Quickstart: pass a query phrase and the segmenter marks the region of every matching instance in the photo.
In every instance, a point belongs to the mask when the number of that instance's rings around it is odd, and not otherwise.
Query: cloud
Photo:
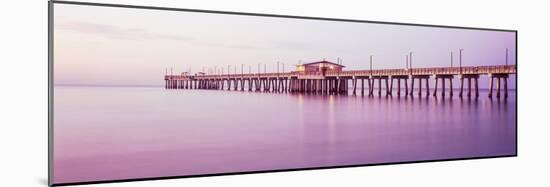
[[[83,34],[87,34],[96,36],[100,36],[112,39],[127,40],[166,40],[183,41],[187,41],[192,40],[192,38],[175,35],[160,33],[156,33],[148,31],[143,29],[129,28],[122,28],[110,25],[93,23],[85,22],[72,22],[68,23],[64,23],[56,24],[56,29],[66,30]]]
[[[145,29],[137,28],[125,28],[112,25],[78,21],[78,22],[56,23],[55,28],[59,29],[92,36],[96,36],[118,40],[162,40],[182,42],[202,46],[217,47],[233,49],[252,50],[308,50],[309,48],[307,44],[298,42],[279,40],[269,41],[245,42],[235,40],[233,41],[211,41],[206,38],[200,40],[193,37],[170,34],[152,32]]]

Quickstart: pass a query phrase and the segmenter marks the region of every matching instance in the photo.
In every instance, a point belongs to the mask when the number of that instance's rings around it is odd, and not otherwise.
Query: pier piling
[[[424,68],[369,70],[361,70],[315,73],[310,74],[301,72],[251,73],[208,75],[204,74],[196,75],[164,75],[164,89],[204,89],[223,90],[268,92],[281,93],[340,94],[346,95],[350,92],[356,96],[359,88],[362,96],[366,94],[372,97],[377,80],[378,95],[382,97],[384,89],[387,97],[393,95],[394,78],[397,82],[397,96],[406,95],[413,96],[415,91],[415,84],[417,84],[417,96],[423,96],[423,92],[427,95],[446,97],[448,92],[453,97],[453,82],[454,76],[459,76],[459,97],[463,97],[465,90],[468,97],[479,97],[479,82],[480,76],[487,76],[489,81],[488,97],[492,98],[495,94],[497,98],[508,98],[508,75],[517,73],[515,65],[496,65],[489,66],[450,68]],[[430,87],[430,78],[435,80],[432,94]],[[404,81],[404,90],[402,90],[401,81]],[[447,80],[449,87],[447,92]],[[365,78],[367,87],[365,87]]]

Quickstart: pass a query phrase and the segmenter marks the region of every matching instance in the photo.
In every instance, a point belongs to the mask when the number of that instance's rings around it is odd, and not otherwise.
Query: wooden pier
[[[392,95],[395,90],[397,96],[404,95],[413,96],[415,91],[417,96],[453,96],[453,79],[458,77],[459,83],[458,97],[479,97],[479,79],[486,76],[490,81],[488,97],[503,97],[508,97],[508,79],[510,74],[516,74],[516,65],[493,65],[489,66],[440,67],[418,68],[363,70],[304,72],[298,71],[275,73],[251,73],[211,75],[164,75],[165,89],[206,89],[223,90],[269,92],[292,93],[337,94],[348,94],[351,89],[351,94],[374,95],[376,83],[378,88],[377,95]],[[430,90],[430,81],[435,81],[434,88]],[[394,82],[397,83],[397,89],[394,90]],[[366,92],[365,86],[369,87]]]

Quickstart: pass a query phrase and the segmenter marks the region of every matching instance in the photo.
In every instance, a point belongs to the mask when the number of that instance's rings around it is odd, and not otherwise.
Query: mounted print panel
[[[516,50],[516,31],[316,18],[101,4],[65,2],[50,2],[50,184],[60,185],[275,171],[478,158],[515,156],[517,151]]]

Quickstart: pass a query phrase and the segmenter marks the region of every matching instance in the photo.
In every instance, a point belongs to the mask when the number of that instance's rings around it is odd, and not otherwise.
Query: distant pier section
[[[489,78],[489,87],[488,97],[508,98],[508,79],[511,74],[516,74],[516,65],[508,65],[469,66],[449,67],[412,68],[412,55],[406,57],[406,68],[398,69],[372,69],[372,55],[370,70],[342,70],[346,67],[338,63],[334,63],[326,60],[297,65],[296,71],[272,73],[243,73],[242,68],[240,73],[231,73],[210,75],[202,73],[191,75],[184,73],[180,75],[164,75],[165,89],[204,89],[286,93],[336,94],[366,95],[383,95],[436,96],[451,96],[455,94],[453,88],[453,79],[458,77],[459,83],[458,97],[479,97],[479,80],[482,76]],[[430,89],[430,81],[434,81],[434,89]]]

